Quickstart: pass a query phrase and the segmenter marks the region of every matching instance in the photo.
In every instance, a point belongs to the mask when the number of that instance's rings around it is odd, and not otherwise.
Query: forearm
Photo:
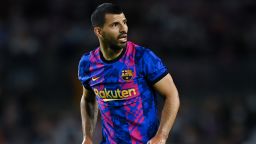
[[[82,123],[83,137],[85,138],[90,137],[88,138],[92,138],[93,132],[94,129],[97,121],[98,109],[96,102],[97,101],[90,101],[82,98],[80,106],[81,112]]]
[[[160,123],[160,125],[157,132],[157,135],[160,135],[167,139],[170,131],[172,129],[179,107],[180,103],[179,101],[178,94],[174,94],[176,95],[170,97],[166,97],[164,104],[164,106],[162,112]]]

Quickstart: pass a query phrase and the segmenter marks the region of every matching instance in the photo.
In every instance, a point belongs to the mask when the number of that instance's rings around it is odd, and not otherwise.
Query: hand
[[[85,138],[84,137],[82,144],[93,144],[92,140],[90,139],[92,138],[87,138],[89,137]]]
[[[150,140],[146,143],[148,144],[166,144],[166,138],[162,136],[158,135],[155,136]]]

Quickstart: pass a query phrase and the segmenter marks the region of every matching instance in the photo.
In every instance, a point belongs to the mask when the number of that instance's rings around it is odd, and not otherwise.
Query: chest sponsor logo
[[[99,90],[95,88],[94,87],[94,91],[95,95],[96,95],[104,99],[121,99],[131,97],[136,95],[136,90],[134,88],[128,89],[119,89],[109,90],[105,88],[103,90]]]
[[[122,70],[122,79],[126,81],[131,80],[132,76],[133,78],[133,74],[132,70]]]

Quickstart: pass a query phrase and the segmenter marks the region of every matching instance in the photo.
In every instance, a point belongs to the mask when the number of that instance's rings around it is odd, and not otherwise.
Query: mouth
[[[123,34],[119,36],[118,39],[122,42],[127,42],[127,34]]]

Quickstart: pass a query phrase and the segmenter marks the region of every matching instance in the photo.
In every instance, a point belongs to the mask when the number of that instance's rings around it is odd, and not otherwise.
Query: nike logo
[[[98,77],[92,77],[92,81],[95,81],[100,78]]]

